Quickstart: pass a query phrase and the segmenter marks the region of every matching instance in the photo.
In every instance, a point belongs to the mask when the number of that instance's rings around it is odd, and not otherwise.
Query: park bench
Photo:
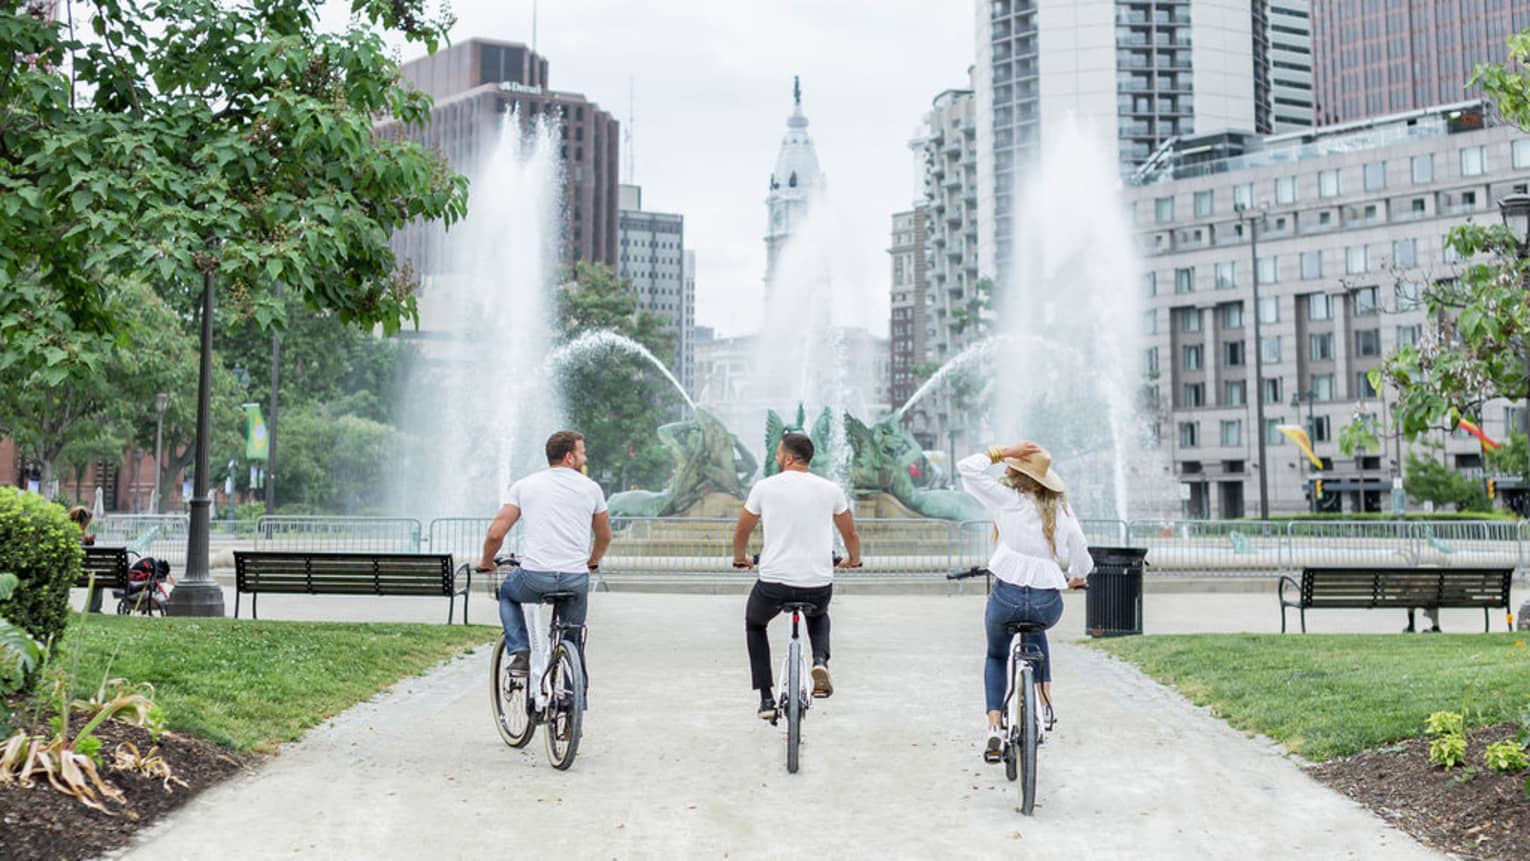
[[[1306,633],[1305,614],[1307,609],[1336,608],[1396,608],[1400,609],[1483,608],[1486,631],[1490,629],[1490,610],[1509,608],[1512,568],[1443,568],[1367,566],[1363,567],[1304,567],[1299,581],[1288,575],[1281,576],[1278,589],[1282,618],[1282,632],[1286,632],[1286,609],[1295,607],[1300,611],[1302,632]]]
[[[85,546],[81,569],[74,584],[76,588],[91,588],[93,576],[95,594],[105,594],[108,590],[127,588],[129,565],[129,548],[120,546]],[[99,609],[99,600],[88,594],[86,606],[92,613]]]
[[[365,552],[235,551],[236,579],[236,619],[242,594],[252,594],[252,617],[257,618],[258,594],[304,594],[448,597],[449,603],[447,624],[451,623],[457,595],[463,598],[463,623],[467,624],[471,565],[454,572],[451,554],[369,553]]]

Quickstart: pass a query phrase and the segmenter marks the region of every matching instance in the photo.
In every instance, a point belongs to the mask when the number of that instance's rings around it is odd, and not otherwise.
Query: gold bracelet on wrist
[[[1002,449],[996,445],[988,449],[987,453],[992,463],[999,463],[1003,458]]]

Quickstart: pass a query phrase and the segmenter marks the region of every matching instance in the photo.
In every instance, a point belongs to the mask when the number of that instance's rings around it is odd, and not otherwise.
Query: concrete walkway
[[[548,766],[540,734],[526,751],[510,750],[498,739],[488,711],[488,649],[458,659],[334,719],[251,775],[215,788],[139,838],[125,857],[143,859],[370,858],[673,858],[871,857],[884,858],[1370,858],[1400,861],[1440,857],[1314,781],[1267,743],[1245,737],[1123,664],[1066,641],[1081,636],[1081,602],[1072,599],[1055,641],[1059,726],[1041,750],[1038,812],[1030,819],[1017,814],[1015,785],[980,760],[982,597],[839,595],[833,604],[836,696],[816,704],[805,725],[802,770],[793,777],[784,770],[784,730],[755,719],[742,639],[742,597],[608,593],[594,596],[591,617],[592,702],[577,762],[566,774]],[[1226,621],[1237,614],[1207,603],[1200,616]],[[772,642],[780,648],[784,625],[776,622]],[[1265,619],[1273,599],[1259,596]]]

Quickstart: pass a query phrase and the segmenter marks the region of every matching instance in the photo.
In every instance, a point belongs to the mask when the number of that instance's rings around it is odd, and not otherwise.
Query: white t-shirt
[[[762,518],[764,545],[759,567],[759,580],[804,588],[821,587],[833,583],[833,516],[849,510],[845,494],[837,484],[807,472],[788,470],[754,484],[745,503],[745,510]]]
[[[592,532],[592,517],[608,509],[599,485],[576,470],[565,467],[552,467],[516,481],[510,488],[507,503],[519,507],[524,539],[520,557],[523,568],[531,571],[572,573],[587,572]]]

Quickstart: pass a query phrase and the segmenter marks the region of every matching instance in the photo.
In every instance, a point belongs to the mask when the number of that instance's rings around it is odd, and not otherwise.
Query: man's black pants
[[[766,629],[769,622],[780,613],[782,603],[805,602],[817,605],[812,614],[804,614],[807,632],[811,646],[814,664],[827,663],[830,655],[830,619],[827,612],[833,589],[832,584],[821,587],[803,588],[776,583],[756,581],[748,599],[745,615],[746,640],[751,669],[752,685],[756,690],[766,690],[772,687],[772,671],[770,657],[770,645]]]

